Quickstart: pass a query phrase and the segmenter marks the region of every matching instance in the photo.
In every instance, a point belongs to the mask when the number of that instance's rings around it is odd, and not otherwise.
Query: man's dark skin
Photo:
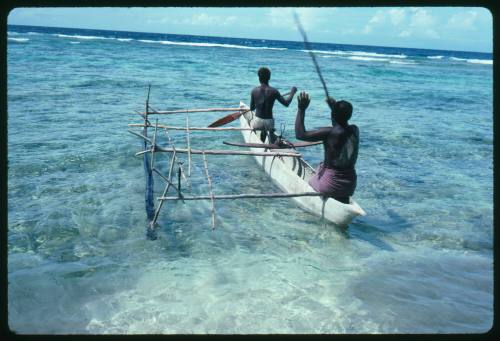
[[[292,87],[290,95],[285,99],[276,88],[269,86],[269,82],[271,74],[268,68],[260,68],[258,71],[260,86],[255,87],[251,93],[250,110],[254,111],[257,117],[264,119],[273,119],[273,114],[272,110],[276,100],[286,107],[288,107],[292,101],[297,89],[296,87]],[[261,140],[265,140],[265,131],[261,136]]]
[[[359,129],[354,125],[349,125],[348,122],[352,113],[352,106],[349,102],[343,101],[336,102],[334,99],[329,97],[326,101],[331,110],[332,127],[324,127],[310,131],[305,131],[304,120],[305,112],[310,102],[309,96],[303,91],[298,97],[298,108],[295,125],[295,130],[297,139],[308,141],[322,141],[324,148],[324,161],[317,169],[317,173],[310,178],[309,183],[314,189],[345,204],[350,202],[349,197],[353,194],[356,187],[357,179],[356,171],[354,167],[358,156],[359,140]]]
[[[347,124],[347,121],[338,121],[334,113],[334,108],[336,101],[331,97],[327,99],[327,103],[332,111],[331,113],[332,127],[323,127],[316,130],[306,131],[304,123],[305,111],[310,103],[310,99],[307,93],[303,92],[298,95],[298,110],[295,124],[296,138],[305,141],[322,141],[324,148],[324,165],[329,168],[340,169],[346,169],[354,167],[357,158],[358,148],[348,152],[347,158],[339,157],[346,139],[353,134],[359,139],[359,130],[357,126]]]

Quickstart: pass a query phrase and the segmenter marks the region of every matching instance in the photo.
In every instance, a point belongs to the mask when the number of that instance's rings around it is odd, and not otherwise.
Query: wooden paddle
[[[217,120],[209,125],[208,127],[212,128],[213,127],[219,127],[226,124],[231,122],[237,119],[242,115],[250,111],[250,109],[246,109],[244,110],[235,112]],[[287,93],[282,95],[282,96],[286,96],[290,95],[291,91]]]
[[[231,122],[237,119],[242,115],[251,110],[249,109],[245,109],[247,110],[244,110],[232,113],[224,117],[219,119],[212,123],[208,126],[209,128],[218,127],[219,127],[226,124]]]

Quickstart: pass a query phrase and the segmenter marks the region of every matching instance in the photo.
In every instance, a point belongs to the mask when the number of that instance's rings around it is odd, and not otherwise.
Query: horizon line
[[[155,32],[133,31],[110,29],[90,28],[76,27],[54,26],[26,25],[24,24],[7,24],[7,26],[21,26],[30,27],[53,28],[73,29],[90,30],[110,31],[123,32],[137,33],[150,34],[159,34],[188,36],[203,37],[227,38],[232,39],[241,39],[262,40],[273,41],[288,42],[303,43],[303,41],[299,40],[266,39],[262,38],[236,37],[223,36],[213,35],[196,35],[190,34],[168,33]],[[455,52],[476,53],[493,54],[493,51],[489,52],[479,51],[451,50],[414,47],[389,46],[377,45],[350,44],[340,43],[312,42],[309,43],[316,44],[332,44],[337,45],[358,46],[371,47],[394,48],[398,49],[421,50],[438,51]]]

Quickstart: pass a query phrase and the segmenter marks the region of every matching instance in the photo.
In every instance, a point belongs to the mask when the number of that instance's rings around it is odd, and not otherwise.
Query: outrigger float
[[[143,150],[136,153],[135,156],[143,156],[146,179],[146,209],[148,221],[147,236],[151,239],[156,239],[156,223],[161,209],[166,201],[177,200],[185,201],[194,200],[211,200],[211,221],[213,230],[216,224],[215,205],[215,200],[234,199],[263,198],[292,198],[302,208],[335,224],[340,227],[346,227],[357,216],[367,214],[351,197],[349,204],[345,204],[316,192],[308,183],[309,178],[316,172],[303,158],[301,154],[294,149],[319,144],[299,142],[294,144],[280,137],[277,142],[270,144],[269,135],[263,143],[260,139],[260,131],[253,130],[250,125],[255,114],[242,102],[235,108],[186,109],[162,111],[156,110],[149,105],[149,98],[151,87],[149,87],[146,103],[145,112],[137,112],[145,121],[141,123],[128,124],[129,127],[143,128],[141,132],[129,130],[129,132],[141,138],[143,142]],[[207,155],[240,155],[253,156],[275,184],[284,192],[269,193],[214,194],[212,180],[208,168]],[[245,142],[223,142],[224,144],[246,148],[246,150],[212,149],[191,149],[190,134],[198,131],[210,131],[214,132],[235,131],[241,131]],[[202,154],[204,168],[209,190],[208,195],[191,196],[187,195],[181,190],[182,186],[181,180],[189,184],[188,178],[191,176],[192,154]],[[201,113],[204,112],[232,112],[230,121],[239,118],[240,127],[189,127],[189,113]],[[155,125],[150,122],[150,116],[174,115],[175,114],[186,114],[186,126],[182,127],[159,124],[157,117]],[[159,169],[155,167],[155,158],[158,152],[165,152],[171,154],[170,163],[168,174],[162,174]],[[169,130],[184,130],[186,134],[186,148],[177,148],[168,134]],[[165,181],[165,187],[161,196],[157,197],[158,204],[155,208],[153,197],[153,173]],[[164,131],[168,139],[170,146],[157,146],[157,136],[160,129]],[[178,154],[187,154],[188,170],[184,172],[183,161],[179,159]],[[148,128],[155,129],[152,137],[148,136]],[[177,182],[175,177],[174,167],[177,162]],[[175,191],[175,195],[167,196],[171,190]]]

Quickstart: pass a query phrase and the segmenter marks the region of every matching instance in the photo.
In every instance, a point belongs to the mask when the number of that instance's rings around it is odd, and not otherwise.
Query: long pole
[[[211,128],[205,127],[189,127],[189,129],[185,127],[171,126],[164,125],[160,124],[158,124],[158,128],[167,128],[170,130],[182,130],[187,131],[185,130],[194,131],[249,131],[254,130],[251,128],[229,127],[215,127]],[[128,124],[129,127],[144,127],[144,124],[139,124],[135,123],[137,124]],[[154,127],[154,125],[148,125],[148,127]]]
[[[305,32],[301,24],[297,13],[294,10],[294,16],[298,29],[301,34],[303,38],[305,47],[311,57],[315,67],[317,73],[319,77],[321,82],[327,98],[329,98],[329,96],[326,84],[324,80],[320,69],[314,53],[313,54],[312,49],[309,43]]]
[[[192,154],[202,154],[204,153],[208,155],[239,155],[262,156],[266,156],[289,157],[299,157],[303,156],[299,153],[287,152],[257,152],[251,151],[229,150],[203,150],[191,149],[190,152]],[[171,148],[167,148],[156,146],[156,152],[172,152],[175,151]],[[135,157],[152,151],[149,149],[142,151],[135,153]],[[176,153],[188,153],[187,149],[176,148]]]
[[[187,196],[183,196],[182,200],[214,200],[212,199],[221,200],[236,199],[259,198],[288,198],[292,197],[315,196],[324,196],[324,194],[319,192],[299,192],[297,193],[275,193],[249,194],[245,194],[223,195],[225,194],[217,195]],[[180,197],[169,197],[161,196],[156,199],[162,201],[167,200],[180,200]]]
[[[205,109],[187,109],[171,110],[163,111],[155,110],[152,112],[147,113],[150,115],[155,114],[163,114],[165,115],[183,113],[192,113],[211,112],[215,112],[236,111],[242,111],[246,109],[236,108],[207,108]]]

